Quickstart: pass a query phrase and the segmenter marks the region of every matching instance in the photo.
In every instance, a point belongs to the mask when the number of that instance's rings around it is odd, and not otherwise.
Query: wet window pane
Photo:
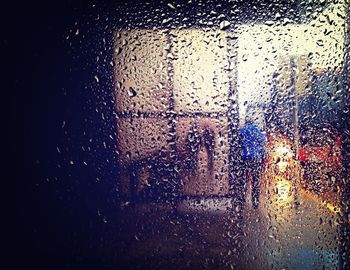
[[[18,238],[26,238],[27,244],[16,257],[16,261],[29,250],[26,257],[33,261],[31,269],[170,269],[350,269],[350,9],[348,0],[246,1],[114,1],[110,4],[99,1],[80,1],[71,11],[69,30],[58,31],[66,17],[37,12],[25,16],[38,34],[27,34],[25,21],[13,34],[19,36],[17,53],[24,57],[28,43],[33,43],[29,49],[30,62],[22,59],[15,83],[23,89],[24,94],[16,94],[22,101],[20,111],[12,122],[21,127],[14,140],[22,141],[14,151],[21,157],[23,148],[28,150],[30,163],[20,159],[13,170],[24,180],[19,203],[23,231]],[[56,20],[60,26],[46,25],[44,20]],[[59,90],[59,95],[51,95],[50,88]],[[27,182],[31,165],[33,180]],[[46,38],[40,38],[41,30],[46,31]],[[42,256],[49,258],[41,265]],[[55,50],[62,52],[55,56]]]
[[[130,236],[123,260],[139,267],[203,267],[229,269],[345,269],[349,266],[349,215],[348,195],[349,182],[348,151],[345,145],[348,140],[348,77],[346,47],[348,43],[347,8],[344,2],[302,3],[295,19],[276,11],[250,22],[239,15],[237,20],[209,9],[197,15],[207,21],[206,25],[194,23],[190,26],[168,20],[162,30],[143,29],[119,30],[115,32],[115,71],[119,167],[119,195],[121,199],[121,217],[128,224],[137,221],[136,226],[121,228]],[[176,5],[168,4],[169,9],[177,9]],[[243,8],[238,3],[235,9]]]

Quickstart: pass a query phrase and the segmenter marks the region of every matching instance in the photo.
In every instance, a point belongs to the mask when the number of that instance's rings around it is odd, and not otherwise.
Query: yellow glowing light
[[[335,215],[339,214],[339,207],[328,202],[326,202],[319,197],[306,190],[301,188],[300,190],[302,195],[322,206],[323,206],[331,213]],[[338,225],[338,223],[339,222],[335,221],[335,224]],[[349,225],[350,224],[350,220],[348,220]]]
[[[272,153],[272,157],[277,166],[278,170],[281,172],[285,172],[290,162],[289,162],[292,158],[293,157],[293,153],[289,147],[282,143],[280,144],[279,144],[275,147],[274,148]]]
[[[281,145],[280,145],[275,148],[275,154],[279,156],[285,156],[290,157],[292,154],[291,149],[289,147]]]
[[[291,201],[292,200],[291,191],[292,186],[291,183],[284,178],[282,177],[275,176],[275,178],[277,181],[275,187],[276,187],[277,199],[282,203],[286,203]]]
[[[279,161],[277,165],[280,172],[285,172],[287,168],[289,163],[287,162],[285,162],[281,161],[280,163]]]
[[[306,189],[301,189],[301,192],[304,196],[320,205],[322,205],[326,207],[331,213],[335,214],[339,213],[338,212],[339,207],[335,206],[332,204],[328,202],[324,202],[322,199],[308,191],[304,190]]]

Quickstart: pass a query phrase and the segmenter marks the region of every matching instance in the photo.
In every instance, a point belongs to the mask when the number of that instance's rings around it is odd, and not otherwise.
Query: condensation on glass
[[[314,12],[310,4],[308,20],[297,23],[287,19],[262,20],[254,23],[231,23],[223,20],[218,27],[129,28],[116,30],[114,34],[115,88],[117,120],[117,143],[119,174],[118,189],[124,206],[131,204],[136,214],[140,205],[154,207],[169,205],[176,216],[169,218],[171,238],[165,231],[163,236],[170,239],[163,253],[176,254],[190,246],[201,254],[202,259],[189,255],[191,260],[205,266],[206,259],[227,268],[236,267],[251,269],[346,269],[350,262],[346,255],[349,237],[344,235],[349,228],[349,210],[344,201],[344,190],[349,183],[345,161],[344,133],[349,132],[347,122],[348,91],[346,87],[345,54],[348,37],[346,3],[340,1],[323,5],[321,12]],[[245,160],[241,134],[251,121],[263,136],[263,158],[254,156],[253,162]],[[192,225],[183,221],[184,216],[192,220],[193,230],[203,237],[203,242],[192,243],[182,230]],[[152,240],[145,240],[141,250],[152,249]],[[262,172],[254,174],[258,158],[262,161]],[[159,231],[164,227],[149,220],[149,225]],[[141,239],[144,232],[135,235],[136,243]],[[250,149],[254,149],[254,139],[250,139]],[[154,250],[160,256],[165,256],[159,249]],[[138,251],[145,258],[152,255]],[[207,247],[207,253],[200,249],[201,245]],[[182,239],[180,244],[171,237]],[[178,258],[177,263],[186,264]],[[222,238],[230,240],[228,245]]]

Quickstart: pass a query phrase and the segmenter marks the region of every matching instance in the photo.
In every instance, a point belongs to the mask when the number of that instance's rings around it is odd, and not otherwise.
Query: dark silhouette
[[[241,167],[243,174],[240,180],[241,195],[241,199],[242,205],[245,203],[245,199],[248,181],[251,177],[252,185],[252,195],[253,207],[257,208],[259,203],[260,189],[260,179],[264,164],[265,152],[266,137],[253,122],[248,118],[245,127],[241,128],[239,132],[239,136],[241,148]]]

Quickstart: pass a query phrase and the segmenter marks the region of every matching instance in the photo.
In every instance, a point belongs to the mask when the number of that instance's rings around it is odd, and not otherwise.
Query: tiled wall
[[[133,178],[136,183],[134,188],[136,192],[153,185],[151,176],[152,166],[176,166],[176,170],[168,176],[179,185],[180,193],[186,195],[222,195],[228,193],[228,121],[227,114],[229,101],[228,97],[230,84],[228,75],[227,34],[222,31],[213,30],[209,31],[194,29],[190,30],[144,30],[118,31],[115,36],[115,82],[117,121],[117,145],[120,169],[120,185],[123,193],[130,193]],[[156,161],[161,156],[162,162]],[[176,160],[176,164],[171,162]]]

